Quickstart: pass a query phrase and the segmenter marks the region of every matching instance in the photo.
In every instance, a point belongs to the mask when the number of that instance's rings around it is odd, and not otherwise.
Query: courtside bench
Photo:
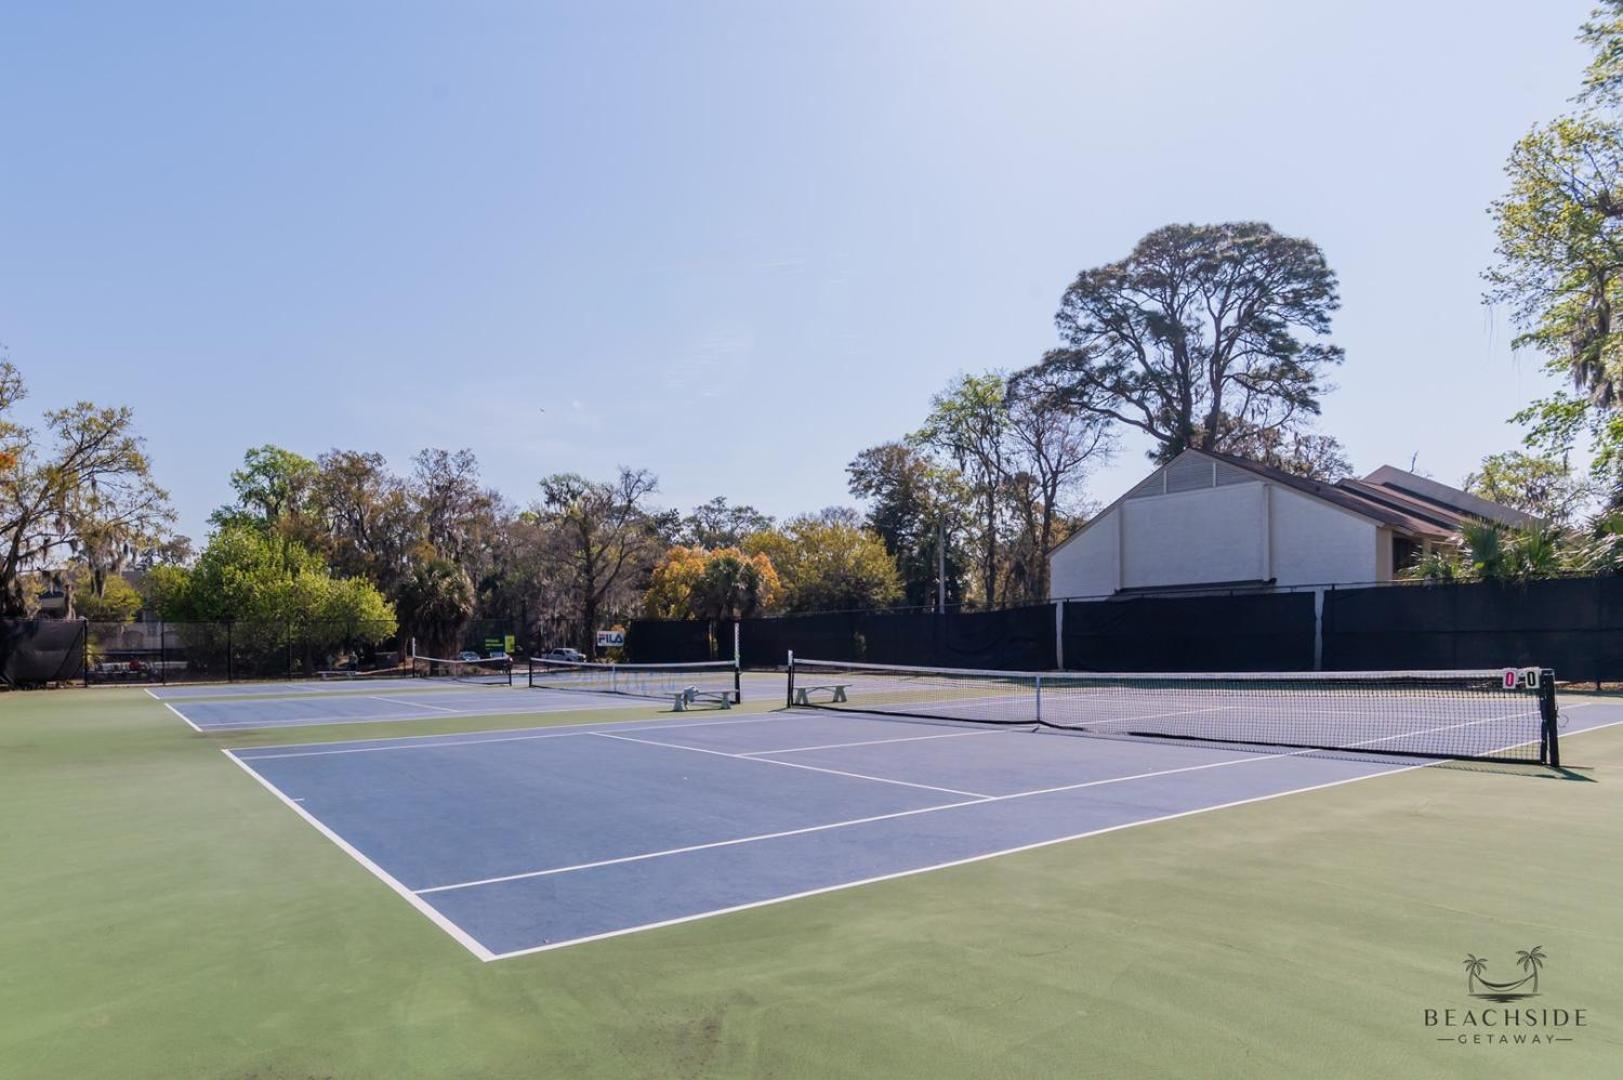
[[[848,701],[846,691],[851,683],[828,683],[795,687],[795,704],[806,706],[814,704],[810,699],[810,695],[816,692],[828,692],[831,696],[830,703],[843,703]]]

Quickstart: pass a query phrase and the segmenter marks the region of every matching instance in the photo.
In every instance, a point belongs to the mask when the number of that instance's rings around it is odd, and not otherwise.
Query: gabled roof
[[[1453,534],[1464,519],[1457,515],[1449,517],[1388,498],[1379,497],[1379,492],[1345,481],[1332,484],[1300,476],[1250,459],[1215,451],[1192,450],[1186,452],[1211,457],[1387,526],[1417,537],[1443,539]]]
[[[1152,478],[1191,456],[1219,462],[1329,504],[1415,539],[1448,540],[1465,524],[1475,520],[1490,520],[1517,527],[1537,522],[1533,517],[1428,479],[1386,465],[1360,480],[1346,479],[1333,484],[1304,477],[1247,458],[1216,451],[1188,449],[1150,474]],[[1140,482],[1102,510],[1048,554],[1057,552],[1115,509],[1144,485]]]
[[[1428,478],[1391,466],[1382,466],[1362,479],[1360,483],[1377,487],[1402,496],[1412,503],[1462,515],[1469,519],[1495,521],[1514,528],[1525,528],[1539,524],[1541,520],[1533,515],[1502,505]]]

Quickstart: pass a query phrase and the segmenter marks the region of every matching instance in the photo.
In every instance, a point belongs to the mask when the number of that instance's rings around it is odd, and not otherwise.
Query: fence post
[[[294,660],[293,625],[291,621],[287,624],[286,633],[286,649],[287,677],[290,682],[294,675]]]
[[[1325,590],[1320,587],[1313,590],[1314,602],[1314,648],[1313,671],[1323,671],[1324,633],[1324,615],[1326,604]],[[1333,585],[1329,588],[1334,589]]]
[[[88,689],[91,683],[90,674],[88,627],[88,620],[82,617],[80,621],[81,627],[80,643],[81,655],[81,667],[83,686]]]
[[[1063,638],[1064,628],[1064,610],[1065,602],[1062,598],[1053,601],[1055,608],[1055,671],[1065,671],[1065,664]]]
[[[226,666],[227,682],[234,682],[234,657],[233,620],[226,620],[226,627],[227,647]]]
[[[160,685],[167,685],[166,628],[166,622],[160,620],[158,624],[159,628],[159,655],[158,678]]]

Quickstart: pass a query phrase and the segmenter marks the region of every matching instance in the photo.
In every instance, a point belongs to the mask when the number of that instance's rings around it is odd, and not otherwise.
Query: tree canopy
[[[124,407],[101,407],[85,402],[45,412],[42,432],[33,430],[14,420],[14,408],[27,395],[22,376],[9,361],[0,360],[0,615],[25,615],[29,606],[22,578],[31,570],[44,568],[51,559],[72,559],[91,569],[99,593],[106,576],[167,541],[174,516],[166,492],[154,482],[142,439],[135,433],[133,411]]]
[[[1339,302],[1336,279],[1319,248],[1310,240],[1285,236],[1260,222],[1170,226],[1146,235],[1124,260],[1081,272],[1065,293],[1054,321],[1066,346],[1049,352],[1038,366],[1056,399],[1065,406],[1145,432],[1158,442],[1153,457],[1164,462],[1189,447],[1224,450],[1262,430],[1300,430],[1318,414],[1324,372],[1343,360],[1342,349],[1323,340]]]
[[[1518,331],[1514,344],[1543,354],[1547,367],[1571,388],[1532,403],[1514,419],[1529,426],[1528,444],[1560,457],[1585,437],[1594,449],[1594,469],[1612,506],[1623,505],[1623,332],[1616,315],[1623,298],[1623,0],[1609,0],[1598,7],[1579,36],[1594,52],[1575,111],[1533,129],[1516,144],[1505,167],[1509,191],[1489,207],[1497,231],[1496,262],[1486,273],[1489,303],[1505,304]]]

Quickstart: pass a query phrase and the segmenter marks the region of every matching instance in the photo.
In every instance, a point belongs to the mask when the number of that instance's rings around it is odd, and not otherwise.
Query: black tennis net
[[[624,664],[557,661],[533,658],[529,662],[528,684],[533,688],[598,692],[640,697],[667,698],[687,690],[705,694],[723,694],[734,704],[741,702],[741,681],[738,666],[730,661],[675,663]]]
[[[512,661],[507,658],[475,659],[466,660],[413,656],[411,660],[411,674],[416,677],[488,685],[512,685]]]
[[[1553,674],[1549,670],[1119,674],[1068,672],[1043,673],[939,669],[794,658],[789,669],[788,705],[979,724],[1041,726],[1094,735],[1240,745],[1284,752],[1321,750],[1416,757],[1526,761],[1559,765],[1557,713]]]

